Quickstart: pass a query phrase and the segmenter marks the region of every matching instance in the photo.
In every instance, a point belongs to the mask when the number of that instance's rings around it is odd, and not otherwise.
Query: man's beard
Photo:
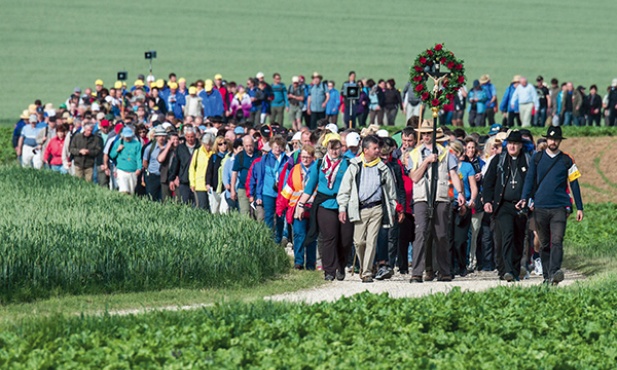
[[[551,144],[553,145],[549,145],[548,147],[551,151],[555,151],[558,150],[559,146],[555,144]]]

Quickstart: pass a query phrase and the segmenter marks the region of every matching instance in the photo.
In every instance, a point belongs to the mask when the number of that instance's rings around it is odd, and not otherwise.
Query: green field
[[[599,0],[591,4],[573,0],[520,1],[500,2],[488,0],[454,1],[334,1],[320,0],[301,2],[270,0],[259,2],[243,0],[233,2],[188,0],[179,2],[155,0],[145,2],[125,1],[87,2],[72,0],[25,0],[17,2],[5,2],[0,13],[0,32],[3,36],[0,51],[0,74],[3,86],[0,92],[0,120],[14,120],[36,98],[58,105],[65,100],[75,86],[92,86],[95,79],[102,78],[108,86],[114,82],[117,71],[128,70],[131,84],[138,73],[148,73],[143,51],[154,49],[159,53],[154,65],[154,74],[159,78],[173,71],[191,81],[221,73],[227,79],[245,83],[247,77],[261,70],[269,77],[275,71],[281,72],[286,83],[295,74],[309,75],[314,71],[320,71],[326,78],[341,82],[352,68],[360,77],[395,78],[402,89],[407,78],[408,67],[419,52],[437,42],[442,42],[460,58],[465,59],[468,78],[475,79],[485,72],[491,75],[500,95],[514,74],[572,80],[575,84],[607,86],[614,77],[612,55],[602,49],[617,42],[614,26],[617,1]]]

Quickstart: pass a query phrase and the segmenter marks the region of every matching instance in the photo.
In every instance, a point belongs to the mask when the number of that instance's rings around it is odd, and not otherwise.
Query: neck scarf
[[[336,176],[340,167],[341,159],[339,156],[335,161],[330,158],[329,154],[326,154],[324,158],[321,170],[324,174],[326,178],[328,188],[332,190],[334,183],[335,178],[336,180]]]
[[[362,159],[363,167],[372,167],[376,166],[380,161],[381,163],[381,159],[378,157],[374,160],[370,162],[367,163],[364,156],[364,154],[363,152],[360,156],[361,161]]]

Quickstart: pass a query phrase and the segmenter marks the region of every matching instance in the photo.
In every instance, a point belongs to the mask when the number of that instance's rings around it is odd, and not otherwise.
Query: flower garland
[[[414,63],[410,69],[410,80],[414,88],[415,95],[420,97],[423,102],[431,107],[441,109],[443,105],[450,103],[453,99],[455,94],[464,85],[466,80],[464,72],[463,60],[456,59],[453,53],[444,48],[443,44],[437,44],[434,46],[419,54]],[[434,97],[432,91],[427,88],[426,83],[429,77],[428,73],[436,66],[445,67],[449,70],[450,76],[446,79],[444,79],[441,87]]]

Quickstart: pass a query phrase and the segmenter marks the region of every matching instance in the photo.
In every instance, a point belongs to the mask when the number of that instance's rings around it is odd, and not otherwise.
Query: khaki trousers
[[[379,205],[374,207],[360,210],[360,214],[361,220],[354,223],[354,231],[353,238],[361,267],[361,277],[371,276],[376,252],[377,240],[382,223],[383,209],[381,205]]]
[[[75,166],[75,177],[84,179],[88,182],[92,182],[93,176],[93,172],[94,168],[92,167],[86,168]]]

